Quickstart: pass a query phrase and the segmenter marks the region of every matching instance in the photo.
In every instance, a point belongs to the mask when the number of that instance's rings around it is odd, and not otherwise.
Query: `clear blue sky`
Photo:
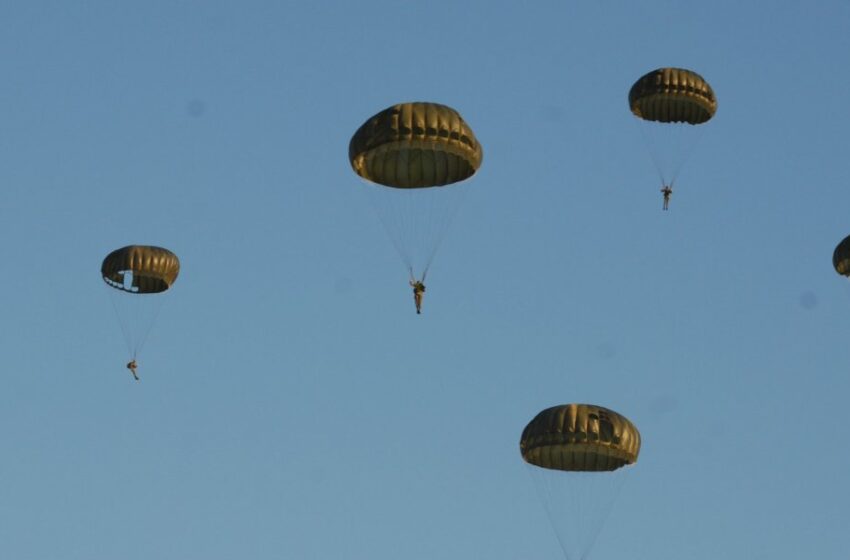
[[[850,287],[831,270],[832,249],[850,230],[850,2],[412,2],[352,2],[5,2],[0,9],[0,253],[4,289],[0,293],[0,557],[20,560],[251,559],[557,559],[561,554],[517,448],[521,428],[542,408],[566,402],[600,403],[629,416],[643,433],[643,450],[592,553],[592,559],[846,559],[850,454],[844,440],[850,365]],[[405,270],[346,160],[349,137],[367,117],[395,102],[431,100],[458,108],[484,146],[484,162],[431,269],[423,316],[415,316]],[[633,80],[660,65],[693,68],[713,85],[720,106],[678,179],[670,212],[661,212],[656,173],[625,99]],[[126,349],[98,267],[108,251],[132,243],[165,245],[180,256],[183,268],[140,359],[140,384],[125,371]]]

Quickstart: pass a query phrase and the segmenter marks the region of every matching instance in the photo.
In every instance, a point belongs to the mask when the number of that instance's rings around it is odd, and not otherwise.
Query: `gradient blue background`
[[[831,250],[850,230],[850,5],[846,2],[414,2],[394,0],[362,2],[7,2],[0,6],[0,370],[0,557],[19,560],[205,559],[558,559],[561,553],[518,451],[519,433],[539,409],[566,402],[600,403],[628,415],[643,433],[644,448],[590,557],[597,559],[845,559],[847,551],[850,452],[846,440],[850,318],[850,287],[831,270]],[[349,137],[366,118],[394,102],[433,100],[458,108],[484,145],[485,161],[431,269],[423,316],[415,316],[405,270],[346,160]],[[710,80],[720,107],[679,177],[670,212],[661,212],[657,176],[625,99],[633,80],[659,65],[690,67]],[[140,359],[140,384],[124,370],[127,352],[98,267],[104,254],[127,243],[162,244],[179,254],[183,268]]]

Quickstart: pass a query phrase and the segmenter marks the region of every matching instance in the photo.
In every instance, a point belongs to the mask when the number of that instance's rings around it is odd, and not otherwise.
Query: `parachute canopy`
[[[477,172],[482,160],[482,149],[469,126],[454,109],[440,104],[423,102],[414,102],[394,105],[380,112],[366,121],[354,134],[349,144],[349,158],[354,171],[363,178],[386,186],[405,189],[441,186],[465,180]]]
[[[833,264],[837,273],[841,275],[850,277],[850,235],[841,241],[834,250],[833,259]]]
[[[694,125],[704,123],[712,118],[717,108],[717,101],[711,86],[698,74],[689,70],[676,68],[661,68],[645,74],[633,85],[629,93],[629,105],[633,114],[644,120],[668,123],[682,122]]]
[[[104,260],[101,267],[101,271],[104,281],[112,287],[125,292],[137,294],[151,294],[158,293],[168,290],[175,281],[179,273],[180,265],[179,260],[175,254],[168,250],[160,247],[152,246],[131,245],[111,252]]]
[[[637,462],[641,442],[638,430],[627,418],[611,410],[598,406],[582,404],[567,404],[543,410],[526,426],[521,437],[520,448],[524,461],[542,468],[565,471],[613,471],[623,466]]]

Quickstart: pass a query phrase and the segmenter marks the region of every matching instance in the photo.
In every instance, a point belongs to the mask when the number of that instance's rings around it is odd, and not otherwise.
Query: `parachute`
[[[349,160],[354,172],[368,183],[370,198],[383,224],[410,272],[411,280],[423,280],[443,237],[459,206],[459,183],[471,178],[480,167],[483,155],[481,146],[470,128],[457,111],[444,105],[425,102],[395,104],[371,117],[354,133],[349,145]]]
[[[101,267],[101,271],[104,281],[112,287],[126,292],[138,294],[148,294],[159,293],[169,289],[176,280],[180,267],[179,260],[175,254],[166,249],[153,246],[142,246],[134,245],[121,248],[110,253],[104,260]]]
[[[424,102],[396,104],[384,110],[367,120],[354,134],[349,144],[349,158],[354,171],[363,178],[382,185],[398,188],[424,188],[442,186],[462,181],[472,176],[480,166],[482,158],[482,149],[474,135],[457,111],[447,106]]]
[[[589,552],[608,515],[622,483],[627,467],[637,461],[641,443],[640,435],[636,427],[625,417],[604,407],[584,404],[567,404],[543,410],[524,428],[520,441],[520,452],[533,474],[536,488],[551,521],[565,556],[569,560],[583,560]]]
[[[180,268],[179,260],[175,254],[163,247],[132,245],[112,251],[102,262],[101,273],[104,282],[109,286],[113,304],[132,359],[135,360],[146,340],[161,306],[162,296],[158,295],[169,290],[177,278]]]
[[[843,276],[850,277],[850,236],[843,239],[836,247],[833,254],[833,265],[837,273]]]
[[[684,162],[692,151],[699,136],[697,125],[704,124],[713,117],[717,109],[717,99],[711,87],[703,77],[693,71],[677,68],[660,68],[646,74],[636,81],[629,91],[629,104],[631,112],[640,120],[642,132],[661,180],[662,187],[672,187]]]
[[[632,87],[629,93],[629,103],[632,113],[639,118],[649,121],[668,123],[685,123],[693,125],[705,123],[713,117],[717,108],[717,101],[711,86],[698,74],[689,70],[674,68],[661,68],[648,73],[640,78]]]
[[[636,463],[640,447],[640,435],[634,425],[627,419],[614,411],[598,406],[579,404],[568,404],[547,409],[539,413],[524,429],[520,444],[521,452],[525,461],[538,467],[566,471],[613,471],[625,465]]]

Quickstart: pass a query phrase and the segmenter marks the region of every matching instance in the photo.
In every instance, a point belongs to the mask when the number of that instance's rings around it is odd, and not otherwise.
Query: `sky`
[[[0,260],[4,287],[0,295],[0,557],[28,560],[299,558],[555,560],[563,556],[517,446],[522,428],[543,408],[571,402],[603,405],[627,416],[641,431],[643,446],[589,558],[715,559],[844,559],[847,548],[850,453],[842,438],[848,390],[850,285],[832,270],[831,251],[850,231],[850,104],[850,2],[504,2],[498,1],[154,2],[4,2],[0,8]],[[416,316],[404,266],[347,160],[349,138],[368,117],[395,103],[421,99],[457,108],[483,145],[484,157],[430,270],[422,316]],[[713,85],[719,107],[680,173],[669,212],[662,212],[658,178],[626,97],[633,81],[663,65],[693,69]],[[129,357],[99,266],[106,253],[128,244],[164,245],[180,257],[181,269],[139,357],[139,383],[123,368]]]

